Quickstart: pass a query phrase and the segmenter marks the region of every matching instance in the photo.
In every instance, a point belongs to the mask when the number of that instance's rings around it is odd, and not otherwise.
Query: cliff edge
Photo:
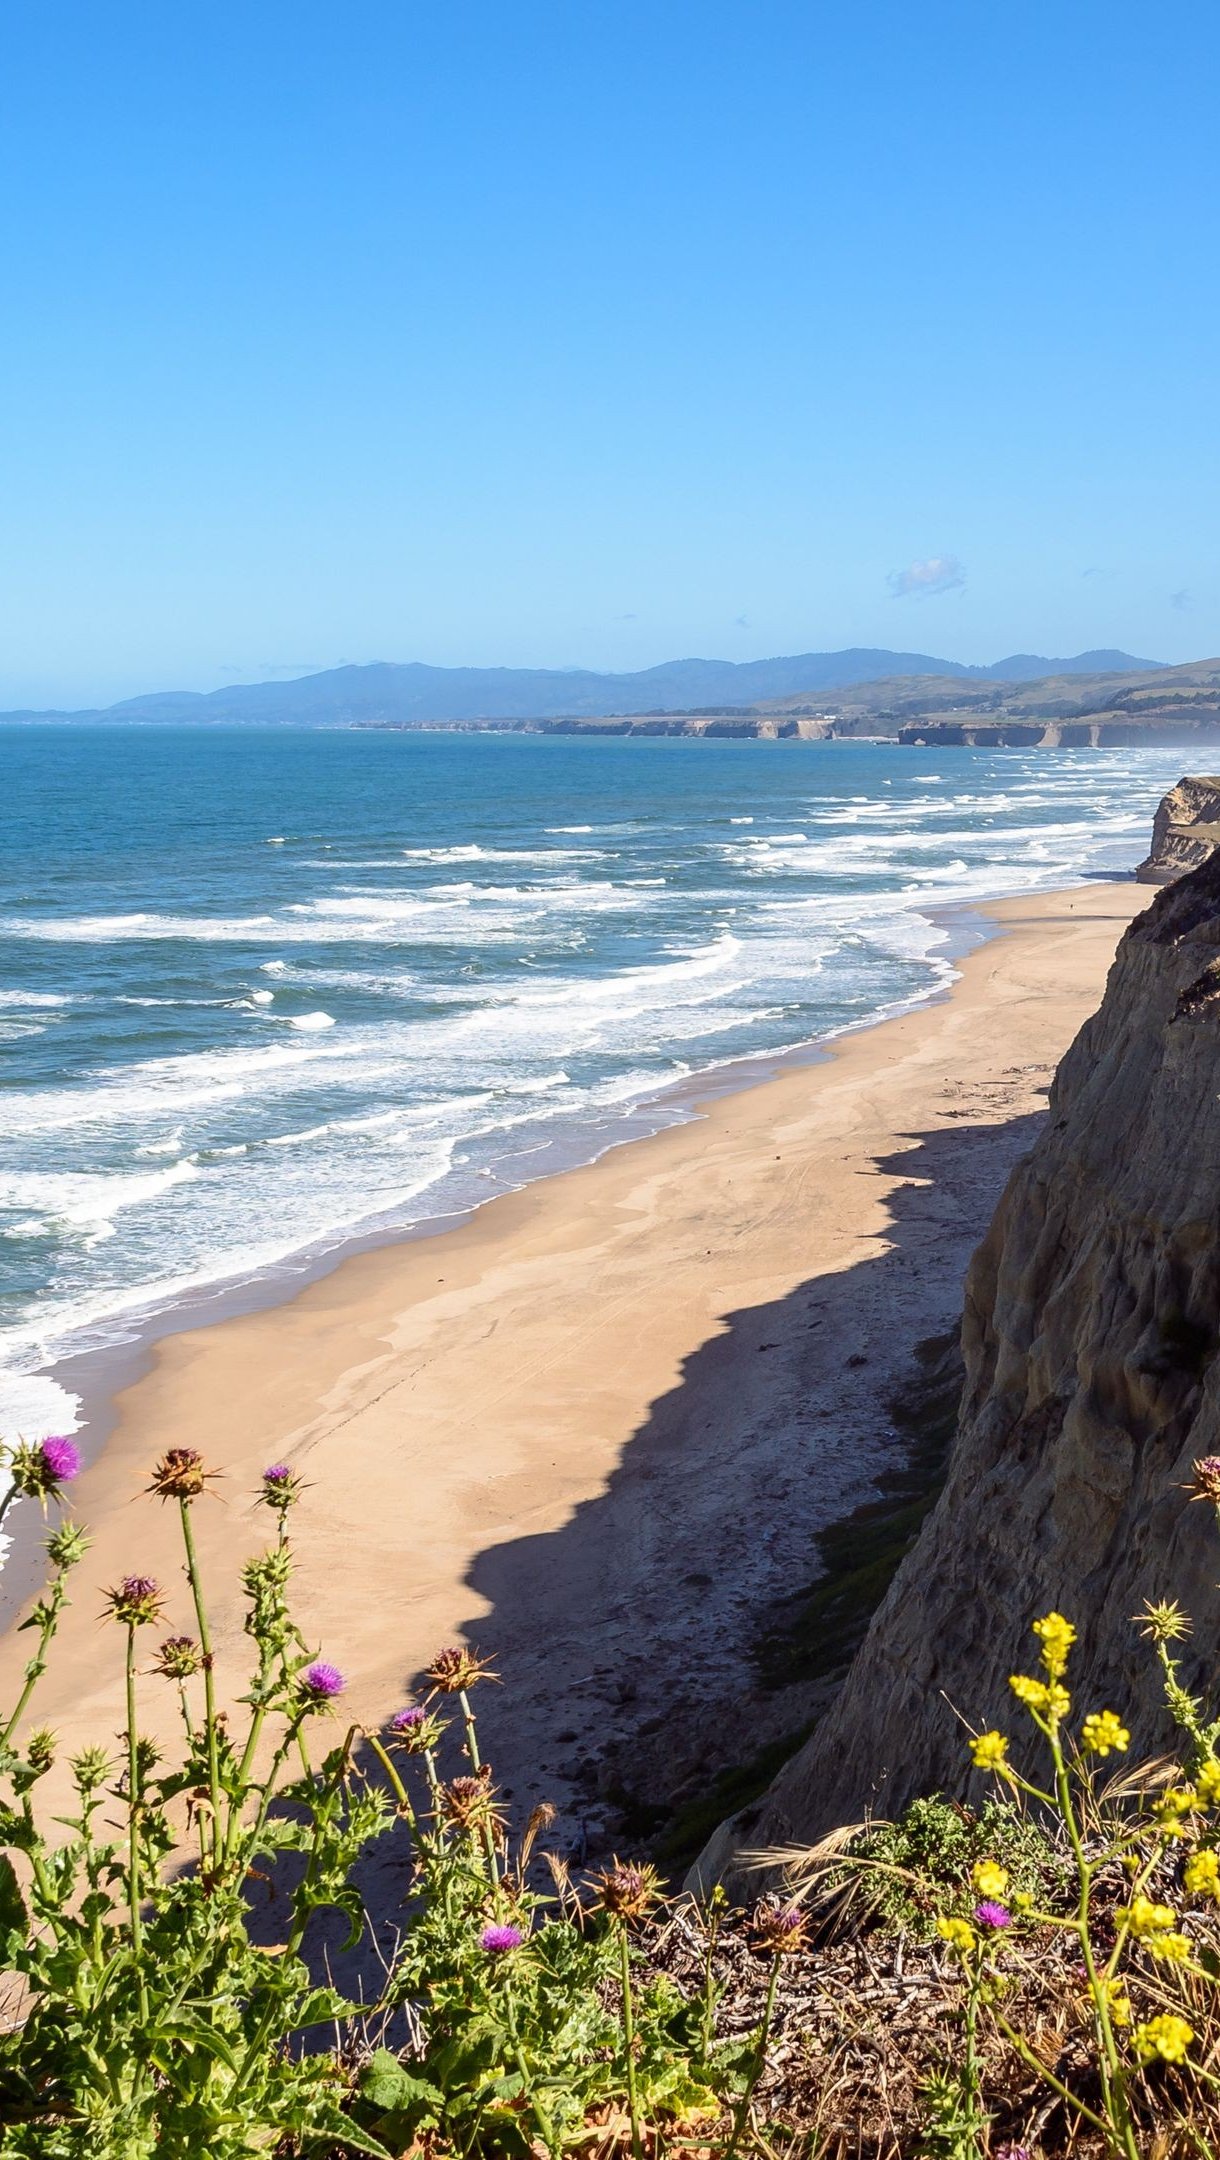
[[[702,1881],[732,1870],[735,1850],[812,1838],[868,1812],[890,1816],[919,1792],[965,1792],[971,1778],[959,1710],[976,1729],[1014,1726],[1007,1674],[1031,1665],[1033,1617],[1059,1607],[1080,1629],[1071,1674],[1081,1704],[1114,1707],[1131,1726],[1137,1752],[1165,1743],[1153,1657],[1131,1621],[1145,1600],[1177,1596],[1194,1618],[1198,1677],[1210,1671],[1220,1616],[1212,1511],[1187,1503],[1193,1459],[1220,1449],[1220,854],[1161,892],[1123,936],[1100,1009],[1086,1024],[1059,1068],[1041,1138],[1013,1175],[967,1277],[963,1334],[966,1386],[946,1487],[919,1541],[896,1575],[832,1709],[762,1799],[719,1830],[697,1867]]]
[[[1185,776],[1162,800],[1155,815],[1150,853],[1134,873],[1140,882],[1164,884],[1200,866],[1220,843],[1220,776]]]

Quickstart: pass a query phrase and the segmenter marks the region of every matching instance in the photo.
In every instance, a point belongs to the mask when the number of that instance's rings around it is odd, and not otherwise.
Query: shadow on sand
[[[502,1683],[477,1692],[482,1747],[518,1820],[544,1797],[560,1808],[551,1840],[574,1861],[651,1836],[672,1867],[768,1779],[824,1707],[937,1486],[953,1421],[956,1345],[964,1271],[1010,1172],[1042,1123],[1036,1114],[909,1135],[907,1145],[860,1172],[896,1180],[885,1201],[888,1218],[868,1259],[837,1274],[814,1274],[782,1299],[734,1309],[684,1362],[680,1382],[655,1401],[603,1491],[579,1505],[560,1528],[499,1543],[481,1552],[466,1580],[483,1607],[462,1635],[496,1666]],[[379,1925],[390,1927],[410,1881],[407,1840],[387,1839],[362,1870],[362,1892]],[[809,1208],[811,1260],[819,1243],[816,1195]],[[404,1697],[427,1686],[421,1675],[404,1675]],[[455,1737],[448,1772],[465,1769]]]

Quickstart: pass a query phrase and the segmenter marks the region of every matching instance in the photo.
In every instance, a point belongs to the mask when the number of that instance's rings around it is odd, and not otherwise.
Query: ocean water
[[[724,744],[272,729],[0,728],[0,1429],[34,1434],[74,1423],[73,1406],[42,1374],[63,1352],[119,1339],[186,1290],[275,1270],[358,1235],[449,1213],[681,1112],[652,1100],[675,1081],[724,1063],[806,1044],[928,995],[952,975],[946,907],[1132,867],[1144,849],[1156,800],[1179,775],[1182,752],[920,751],[875,744]]]

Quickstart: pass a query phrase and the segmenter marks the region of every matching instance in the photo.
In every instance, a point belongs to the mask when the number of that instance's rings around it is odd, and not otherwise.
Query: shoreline
[[[175,1335],[278,1309],[357,1256],[451,1234],[496,1201],[601,1162],[614,1151],[702,1118],[713,1103],[827,1059],[837,1043],[950,996],[962,958],[1004,930],[991,910],[1027,897],[1054,897],[1074,886],[1031,895],[1019,894],[930,906],[921,911],[946,934],[934,961],[953,969],[950,978],[805,1042],[738,1056],[671,1079],[594,1124],[573,1122],[538,1145],[543,1166],[431,1216],[405,1220],[394,1211],[361,1219],[332,1238],[291,1249],[251,1275],[218,1277],[131,1308],[66,1331],[64,1350],[28,1378],[53,1384],[77,1404],[74,1436],[87,1467],[98,1461],[115,1424],[115,1398],[150,1372],[159,1345]],[[12,1540],[7,1554],[0,1535],[0,1636],[41,1580],[41,1547]],[[1081,884],[1123,882],[1098,873],[1082,873]]]
[[[516,1803],[557,1797],[570,1849],[596,1848],[632,1808],[666,1807],[801,1723],[815,1699],[805,1684],[761,1691],[751,1659],[760,1626],[815,1573],[813,1539],[875,1492],[906,1449],[888,1411],[921,1342],[957,1322],[962,1269],[1031,1130],[1055,1062],[1099,996],[1118,934],[1149,897],[1135,885],[1090,883],[990,904],[979,912],[1001,931],[958,960],[957,980],[912,1008],[815,1046],[768,1079],[715,1092],[685,1120],[489,1201],[461,1222],[345,1254],[286,1301],[160,1335],[114,1397],[112,1431],[81,1479],[76,1510],[96,1534],[60,1649],[72,1681],[47,1674],[35,1711],[73,1746],[115,1728],[117,1697],[95,1624],[101,1585],[132,1569],[178,1583],[170,1521],[138,1492],[165,1444],[198,1445],[227,1475],[197,1521],[205,1572],[225,1585],[216,1635],[221,1696],[239,1693],[242,1647],[236,1563],[262,1544],[262,1521],[246,1495],[267,1460],[293,1460],[313,1487],[299,1516],[300,1608],[309,1636],[352,1675],[352,1715],[382,1720],[442,1642],[463,1636],[494,1654],[508,1685],[484,1698],[492,1760]],[[18,1550],[5,1573],[10,1614],[34,1547],[17,1509]],[[748,1720],[746,1737],[715,1708],[730,1699]],[[10,1628],[2,1646],[10,1681],[18,1653]],[[166,1625],[186,1622],[176,1589]]]

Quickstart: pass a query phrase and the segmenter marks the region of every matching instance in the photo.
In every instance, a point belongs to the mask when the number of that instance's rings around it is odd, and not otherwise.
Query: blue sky
[[[1216,128],[1220,12],[1205,4],[820,0],[327,0],[42,0],[7,12],[0,33],[0,703],[83,702],[373,659],[629,668],[687,652],[739,657],[868,642],[970,659],[1108,645],[1177,660],[1220,649]]]

